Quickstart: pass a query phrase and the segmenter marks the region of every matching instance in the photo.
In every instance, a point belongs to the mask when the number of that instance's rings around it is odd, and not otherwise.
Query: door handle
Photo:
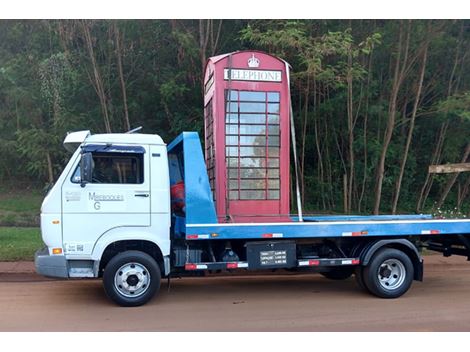
[[[149,194],[135,194],[135,197],[149,197]]]

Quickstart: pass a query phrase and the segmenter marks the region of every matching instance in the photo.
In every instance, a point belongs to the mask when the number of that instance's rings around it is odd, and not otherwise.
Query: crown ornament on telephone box
[[[254,54],[252,54],[252,55],[248,60],[248,67],[253,68],[258,68],[260,64],[260,60],[254,56]]]

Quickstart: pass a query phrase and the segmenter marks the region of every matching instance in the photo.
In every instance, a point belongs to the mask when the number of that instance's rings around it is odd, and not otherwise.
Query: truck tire
[[[133,250],[129,250],[118,254],[111,259],[105,268],[103,276],[103,284],[105,292],[109,298],[119,305],[128,307],[133,306],[139,306],[148,302],[158,291],[160,287],[161,275],[160,269],[156,261],[149,255],[143,252]]]
[[[365,285],[364,280],[364,268],[361,266],[357,266],[354,272],[355,280],[359,288],[363,290],[368,291],[368,290]]]
[[[399,250],[391,248],[383,248],[374,255],[368,265],[363,270],[363,280],[364,284],[370,293],[382,298],[396,298],[401,296],[408,291],[412,283],[414,275],[414,268],[410,258],[403,252]]]
[[[335,268],[330,271],[326,272],[321,272],[320,274],[326,278],[332,280],[337,280],[337,281],[341,280],[345,280],[352,276],[353,272],[354,272],[354,268],[348,267],[350,268]]]

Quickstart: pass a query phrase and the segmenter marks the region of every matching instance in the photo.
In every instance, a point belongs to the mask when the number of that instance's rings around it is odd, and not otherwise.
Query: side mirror
[[[81,187],[85,187],[86,184],[92,182],[93,161],[92,154],[91,152],[87,152],[82,154],[80,162],[80,171],[81,183]]]

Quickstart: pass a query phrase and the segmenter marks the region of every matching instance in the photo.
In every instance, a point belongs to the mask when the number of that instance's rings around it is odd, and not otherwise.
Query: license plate
[[[260,251],[260,264],[268,266],[273,265],[283,265],[287,264],[287,251],[285,250],[274,250],[272,251]]]

